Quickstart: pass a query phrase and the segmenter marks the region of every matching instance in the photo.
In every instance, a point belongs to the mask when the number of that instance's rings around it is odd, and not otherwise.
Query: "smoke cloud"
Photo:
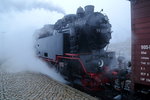
[[[65,14],[64,10],[61,8],[56,6],[49,1],[50,2],[43,0],[1,0],[0,3],[0,12],[8,12],[13,10],[18,11],[28,10],[35,9],[43,9],[51,11],[57,11],[59,13]]]
[[[2,10],[1,4],[5,4],[6,7],[7,6],[11,6],[6,9],[4,9],[8,11],[7,13],[0,12],[0,59],[0,71],[15,72],[28,71],[42,73],[51,77],[56,80],[63,82],[65,82],[63,78],[53,69],[48,67],[47,64],[42,61],[38,58],[37,57],[34,50],[34,40],[33,35],[35,31],[36,30],[40,28],[45,24],[49,23],[53,23],[59,18],[63,15],[53,11],[53,12],[42,9],[34,9],[27,11],[15,12],[17,11],[11,11],[9,12],[8,9],[10,9],[14,7],[16,7],[16,9],[18,9],[22,6],[17,5],[18,4],[22,4],[23,6],[23,1],[17,0],[1,0],[0,2],[1,12]],[[28,9],[30,8],[22,7],[22,8]],[[7,4],[5,3],[10,3],[9,2],[12,4]],[[16,1],[18,1],[18,3],[16,4]],[[28,0],[24,1],[25,3]],[[15,1],[15,2],[11,2],[13,1]],[[34,1],[36,0],[31,0]]]

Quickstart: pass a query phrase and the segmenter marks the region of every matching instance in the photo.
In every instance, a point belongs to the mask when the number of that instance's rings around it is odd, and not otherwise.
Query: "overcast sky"
[[[114,42],[123,41],[130,37],[131,36],[130,19],[130,2],[126,0],[0,0],[0,32],[6,32],[13,26],[14,29],[15,22],[20,22],[20,24],[28,24],[32,27],[34,27],[34,29],[42,27],[44,24],[55,23],[57,20],[58,19],[63,17],[65,12],[65,14],[76,13],[76,9],[80,6],[83,7],[86,5],[94,5],[95,7],[95,11],[100,11],[101,9],[105,10],[102,12],[109,16],[109,18],[112,25],[112,29],[113,33],[112,34],[112,38],[111,42]]]

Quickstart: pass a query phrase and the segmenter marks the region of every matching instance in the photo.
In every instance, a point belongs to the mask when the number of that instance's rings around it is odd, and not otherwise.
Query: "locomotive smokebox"
[[[84,7],[85,11],[85,14],[92,14],[94,11],[94,6],[92,5],[88,5]]]

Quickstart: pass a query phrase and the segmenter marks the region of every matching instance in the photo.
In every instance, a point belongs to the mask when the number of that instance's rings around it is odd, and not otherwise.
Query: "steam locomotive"
[[[100,12],[94,12],[94,6],[92,5],[87,5],[84,9],[81,7],[78,8],[76,14],[72,14],[66,15],[61,19],[60,19],[53,25],[46,25],[36,33],[38,33],[36,40],[36,47],[37,55],[42,58],[47,62],[53,64],[58,72],[68,81],[73,84],[76,84],[83,87],[84,89],[92,91],[96,91],[104,88],[102,87],[108,83],[112,83],[114,79],[115,80],[117,72],[113,70],[116,64],[114,64],[115,60],[115,52],[107,52],[107,46],[109,43],[110,38],[111,40],[111,32],[112,34],[111,27],[108,17]]]

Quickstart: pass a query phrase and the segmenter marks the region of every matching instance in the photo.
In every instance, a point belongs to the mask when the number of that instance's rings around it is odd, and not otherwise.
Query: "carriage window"
[[[48,57],[48,53],[44,53],[44,56],[47,57]]]

